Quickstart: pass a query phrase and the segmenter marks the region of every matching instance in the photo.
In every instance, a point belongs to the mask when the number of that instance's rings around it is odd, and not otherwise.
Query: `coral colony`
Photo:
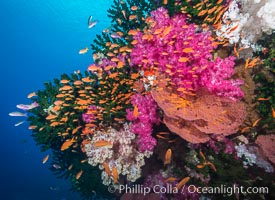
[[[84,73],[77,71],[69,75],[63,74],[60,79],[45,83],[45,88],[29,94],[30,104],[16,106],[24,112],[11,112],[10,116],[28,119],[33,138],[43,151],[51,149],[53,154],[44,156],[43,164],[51,160],[51,170],[60,177],[70,180],[73,189],[81,194],[84,199],[103,198],[132,199],[275,199],[274,169],[275,163],[274,143],[275,139],[275,76],[275,31],[275,1],[271,0],[148,0],[114,0],[108,16],[112,18],[112,24],[98,35],[91,47],[79,50],[79,55],[93,51],[94,62],[88,66]],[[99,22],[90,16],[88,28],[92,29]],[[246,192],[248,187],[258,192]],[[22,124],[25,120],[18,122],[15,126]]]

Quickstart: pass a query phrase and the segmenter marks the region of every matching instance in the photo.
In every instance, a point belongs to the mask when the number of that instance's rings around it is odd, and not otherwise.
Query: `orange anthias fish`
[[[78,180],[81,176],[83,174],[83,170],[80,170],[76,175],[76,180]]]
[[[100,140],[94,143],[95,148],[96,147],[99,147],[112,146],[112,143],[108,141],[102,140]]]
[[[275,118],[275,111],[273,107],[272,108],[272,117]]]
[[[237,56],[235,57],[239,57],[239,52],[237,51],[236,44],[234,46],[234,54]]]
[[[131,10],[134,11],[135,11],[139,8],[136,6],[131,6]]]
[[[182,57],[177,60],[180,62],[185,62],[189,61],[189,58],[185,57]]]
[[[71,81],[64,79],[60,81],[60,83],[65,84],[69,83]]]
[[[267,101],[271,98],[259,98],[256,100],[261,101]]]
[[[31,92],[33,93],[28,94],[27,98],[31,98],[35,96],[37,96],[35,92]]]
[[[206,158],[202,151],[200,149],[199,155],[200,153],[200,155],[203,159],[205,162]]]
[[[131,79],[136,79],[140,76],[139,73],[135,73],[131,74]]]
[[[135,35],[139,32],[135,30],[130,30],[129,32],[128,30],[128,35]]]
[[[110,176],[111,176],[111,172],[109,166],[106,162],[102,162],[104,163],[102,164],[104,168],[106,173]]]
[[[92,63],[89,67],[88,65],[88,70],[91,71],[96,71],[100,69],[101,68],[93,64]]]
[[[51,120],[57,118],[57,115],[49,115],[45,118],[48,120]]]
[[[208,161],[206,164],[209,166],[216,172],[217,170],[214,164]]]
[[[246,127],[241,129],[241,133],[243,133],[251,128],[252,127]]]
[[[63,151],[69,148],[75,141],[74,139],[70,139],[72,140],[68,140],[63,143],[61,147],[61,151]]]
[[[261,118],[257,120],[253,123],[252,127],[255,127],[261,119]]]
[[[42,163],[44,164],[48,161],[49,157],[49,153],[48,155],[46,155],[43,159]]]
[[[86,48],[79,50],[79,54],[84,54],[88,52],[89,48],[87,46]]]
[[[206,158],[202,151],[201,152],[201,149],[199,153],[203,160],[203,163],[202,164],[198,164],[197,167],[199,169],[204,168],[206,166],[210,166],[216,173],[217,170],[214,164],[208,161],[206,161]]]
[[[75,80],[73,84],[77,86],[78,85],[82,85],[84,83],[82,81],[78,80],[76,80],[76,82]]]
[[[37,128],[37,126],[36,125],[32,125],[28,127],[30,128],[28,129],[32,130]]]
[[[165,165],[170,164],[171,163],[172,151],[170,148],[166,151],[165,156],[164,166]]]
[[[73,164],[71,164],[68,168],[68,170],[71,170],[73,166]]]
[[[206,14],[208,11],[209,10],[203,10],[199,12],[198,15],[198,16],[202,16]]]
[[[129,18],[129,20],[133,20],[137,18],[137,15],[130,15]]]
[[[114,183],[118,183],[118,181],[119,175],[116,167],[112,167],[112,173],[114,181]]]
[[[260,57],[257,57],[255,58],[249,62],[249,58],[248,57],[245,64],[245,68],[252,68],[257,65],[260,64],[261,64],[261,62],[259,58]]]
[[[181,51],[185,53],[191,53],[195,51],[191,48],[186,48]]]
[[[134,118],[137,118],[139,115],[139,113],[137,105],[134,106],[133,114]]]
[[[174,177],[170,177],[166,179],[165,182],[173,182],[179,179]]]
[[[164,29],[162,35],[163,33],[163,37],[164,37],[169,34],[172,28],[172,26],[169,26]]]
[[[72,134],[74,134],[83,126],[80,126],[76,127],[76,128],[72,130]]]
[[[176,187],[178,190],[185,184],[190,180],[190,177],[186,177],[184,178],[178,183]]]

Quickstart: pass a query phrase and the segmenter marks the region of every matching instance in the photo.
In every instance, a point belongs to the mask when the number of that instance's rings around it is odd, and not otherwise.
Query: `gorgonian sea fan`
[[[134,37],[134,47],[131,53],[131,61],[133,66],[138,66],[145,70],[153,67],[170,78],[172,82],[180,92],[186,93],[195,91],[202,87],[206,87],[211,92],[220,96],[228,97],[232,99],[238,99],[242,97],[243,93],[239,87],[242,81],[230,79],[234,72],[234,57],[229,57],[224,59],[218,58],[214,59],[212,53],[217,46],[217,44],[211,36],[209,32],[198,32],[196,24],[187,24],[185,15],[181,14],[177,14],[172,18],[169,17],[167,9],[161,8],[151,12],[151,17],[147,18],[148,28],[142,32],[138,32]]]

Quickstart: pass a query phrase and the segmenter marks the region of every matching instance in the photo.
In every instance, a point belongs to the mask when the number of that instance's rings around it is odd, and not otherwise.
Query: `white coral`
[[[241,47],[248,48],[254,45],[261,37],[263,32],[270,34],[274,31],[275,27],[275,0],[233,0],[230,5],[228,9],[224,14],[222,18],[223,22],[219,30],[216,31],[217,36],[228,39],[229,43],[233,44],[240,43]]]
[[[153,152],[146,151],[144,152],[140,152],[136,143],[136,135],[130,131],[129,124],[124,124],[124,127],[118,131],[110,127],[107,131],[96,131],[93,135],[92,139],[90,143],[84,145],[84,149],[88,158],[88,163],[94,166],[99,165],[100,170],[103,170],[101,175],[103,182],[103,184],[108,185],[113,182],[113,176],[109,174],[104,170],[103,163],[105,162],[108,166],[111,172],[114,166],[117,170],[118,174],[126,175],[128,181],[136,181],[141,175],[141,168],[145,163],[145,157],[150,157]],[[106,146],[100,147],[96,147],[93,145],[97,142],[102,140],[110,142],[112,144]]]

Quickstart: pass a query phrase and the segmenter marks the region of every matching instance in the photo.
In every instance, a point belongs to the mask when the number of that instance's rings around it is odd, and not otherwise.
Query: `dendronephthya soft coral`
[[[141,32],[139,32],[134,36],[135,44],[131,54],[132,66],[138,66],[144,70],[147,70],[152,68],[163,74],[170,79],[172,84],[176,87],[179,93],[184,94],[191,94],[200,88],[205,87],[211,92],[219,96],[226,97],[233,99],[238,99],[242,97],[243,93],[239,87],[242,82],[243,81],[230,79],[234,72],[234,57],[228,57],[224,59],[218,58],[214,59],[212,53],[217,46],[217,42],[211,37],[210,32],[199,32],[198,26],[194,24],[188,24],[186,21],[186,16],[182,14],[178,14],[171,18],[169,16],[167,10],[162,7],[150,13],[152,16],[147,18],[148,28]]]

